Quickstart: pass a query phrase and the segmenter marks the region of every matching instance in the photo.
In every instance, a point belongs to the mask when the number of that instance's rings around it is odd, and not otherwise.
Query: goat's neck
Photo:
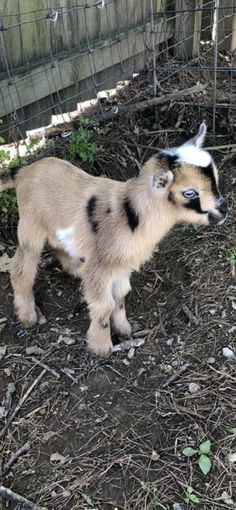
[[[155,194],[147,183],[144,184],[143,180],[136,179],[136,180],[129,181],[127,188],[128,198],[135,212],[138,214],[140,222],[140,234],[141,236],[145,235],[155,244],[159,242],[171,229],[178,221],[178,215],[176,210],[173,205],[168,201],[168,192],[162,195]]]

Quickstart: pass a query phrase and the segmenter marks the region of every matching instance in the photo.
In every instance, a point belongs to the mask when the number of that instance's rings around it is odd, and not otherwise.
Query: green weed
[[[15,216],[16,215],[18,210],[17,205],[17,200],[16,195],[14,190],[6,190],[0,193],[0,219],[4,224],[8,222],[7,221],[9,213],[13,216]]]
[[[142,489],[148,496],[150,500],[151,507],[154,509],[157,508],[165,510],[167,510],[165,506],[161,503],[159,497],[158,498],[157,488],[154,482],[149,484],[143,481],[140,481],[140,484]]]
[[[234,245],[228,253],[228,255],[226,259],[226,262],[232,266],[235,266],[236,264],[236,245]]]
[[[208,474],[212,466],[211,460],[209,456],[211,453],[211,441],[209,440],[204,441],[206,442],[201,443],[198,450],[194,449],[191,447],[186,447],[182,452],[183,455],[190,458],[196,455],[198,455],[198,464],[203,474],[206,475]]]
[[[97,144],[91,141],[92,135],[93,137],[93,132],[88,128],[88,124],[93,126],[96,125],[89,120],[91,119],[84,118],[80,120],[80,126],[79,130],[73,133],[70,139],[68,148],[67,152],[69,159],[74,160],[78,157],[83,161],[88,162],[93,162],[97,151]]]
[[[186,490],[185,495],[184,501],[188,504],[194,503],[198,503],[199,501],[198,497],[194,494],[194,490],[191,486],[187,486]]]

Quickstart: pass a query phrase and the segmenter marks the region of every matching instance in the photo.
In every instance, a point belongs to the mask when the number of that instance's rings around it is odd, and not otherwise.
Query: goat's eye
[[[192,199],[198,196],[198,192],[197,192],[194,190],[187,190],[183,192],[183,196],[188,199]]]

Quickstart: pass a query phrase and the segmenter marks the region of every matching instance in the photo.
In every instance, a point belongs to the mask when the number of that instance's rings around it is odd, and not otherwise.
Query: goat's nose
[[[221,196],[219,203],[219,210],[222,215],[225,215],[227,211],[227,207],[228,208],[226,200],[222,197]]]

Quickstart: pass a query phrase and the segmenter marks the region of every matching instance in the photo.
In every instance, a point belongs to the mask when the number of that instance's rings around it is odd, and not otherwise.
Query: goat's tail
[[[1,172],[0,173],[0,192],[5,190],[8,189],[15,188],[15,177],[20,167],[18,168],[10,168]]]

